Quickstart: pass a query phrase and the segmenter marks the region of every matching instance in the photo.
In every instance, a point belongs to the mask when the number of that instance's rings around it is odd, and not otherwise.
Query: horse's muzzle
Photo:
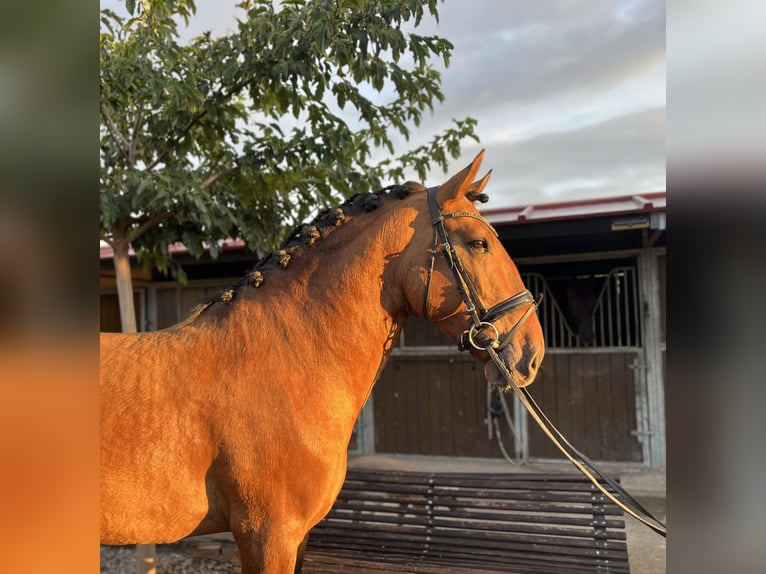
[[[511,390],[511,382],[519,388],[529,385],[535,380],[544,355],[544,349],[536,349],[530,345],[524,345],[518,358],[514,357],[511,349],[506,347],[495,356],[503,363],[503,368],[499,367],[491,360],[486,361],[484,367],[484,373],[487,380],[494,386],[503,391]]]

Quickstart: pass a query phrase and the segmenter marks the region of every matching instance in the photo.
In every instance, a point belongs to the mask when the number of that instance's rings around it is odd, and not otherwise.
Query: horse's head
[[[482,151],[470,165],[437,188],[432,188],[420,196],[428,205],[415,220],[416,236],[424,239],[414,241],[419,264],[413,263],[407,280],[406,297],[414,311],[434,323],[463,348],[485,363],[485,377],[497,387],[508,388],[508,383],[489,355],[501,360],[516,385],[521,387],[529,384],[534,380],[544,354],[543,333],[535,311],[537,306],[534,299],[524,286],[516,267],[498,238],[494,229],[474,206],[474,201],[487,199],[483,192],[490,175],[474,182],[483,155]]]

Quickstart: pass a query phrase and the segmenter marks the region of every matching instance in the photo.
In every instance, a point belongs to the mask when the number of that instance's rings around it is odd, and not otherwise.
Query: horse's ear
[[[490,170],[480,181],[474,182],[472,190],[478,194],[482,192],[486,186],[492,174],[492,170]]]
[[[489,199],[486,193],[482,193],[488,182],[492,173],[491,169],[482,179],[473,183],[470,189],[466,194],[466,198],[470,201],[474,202],[478,201],[485,204]]]
[[[479,169],[485,150],[481,150],[471,163],[471,164],[453,176],[445,183],[441,185],[437,193],[437,202],[441,207],[448,201],[462,196],[472,191],[474,183],[473,182]],[[481,180],[485,186],[489,174]]]

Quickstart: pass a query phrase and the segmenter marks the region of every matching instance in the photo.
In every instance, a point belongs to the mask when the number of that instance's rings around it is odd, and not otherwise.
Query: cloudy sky
[[[516,206],[665,190],[665,2],[660,0],[447,0],[439,4],[440,20],[423,21],[417,33],[440,35],[455,44],[450,67],[442,72],[442,85],[446,100],[426,119],[407,145],[416,146],[449,127],[451,118],[475,117],[481,143],[467,142],[462,157],[454,162],[449,172],[464,167],[481,147],[486,149],[483,167],[494,171],[488,191],[493,200],[486,207]],[[197,17],[189,33],[195,35],[206,29],[220,35],[235,30],[236,0],[197,1]],[[434,185],[446,179],[441,170],[434,170],[425,183]]]
[[[444,118],[471,116],[477,118],[481,145],[468,148],[456,167],[460,167],[481,147],[486,148],[484,166],[493,168],[489,207],[515,206],[665,190],[665,2],[653,0],[516,1],[476,0],[469,2],[449,0],[440,6],[440,24],[432,28],[455,45],[453,61],[442,77],[446,99],[430,122],[424,123],[423,131],[436,131]]]

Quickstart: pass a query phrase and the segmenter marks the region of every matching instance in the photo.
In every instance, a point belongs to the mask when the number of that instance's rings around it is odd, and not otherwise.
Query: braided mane
[[[360,192],[347,199],[337,207],[324,209],[309,223],[304,223],[295,228],[287,237],[278,248],[256,262],[252,270],[227,289],[213,296],[209,300],[194,307],[184,324],[194,321],[204,311],[215,303],[231,303],[244,286],[258,287],[266,280],[267,272],[277,268],[286,268],[289,264],[293,253],[300,248],[309,247],[342,225],[349,217],[376,210],[382,202],[393,196],[398,199],[405,199],[412,191],[424,191],[425,187],[418,183],[408,182],[404,184],[392,185],[374,192]]]

